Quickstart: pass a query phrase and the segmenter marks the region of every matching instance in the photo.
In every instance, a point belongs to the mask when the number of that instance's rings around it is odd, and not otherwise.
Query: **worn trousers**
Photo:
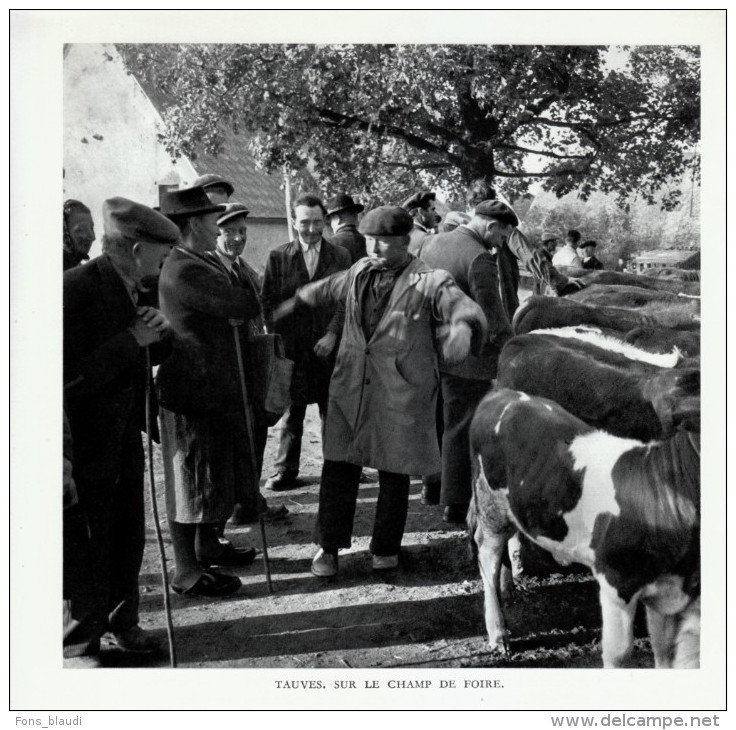
[[[442,465],[441,494],[440,500],[443,505],[468,505],[472,494],[469,436],[470,424],[477,405],[492,387],[492,383],[488,381],[463,378],[441,372],[441,384],[444,407],[444,431],[442,439],[441,460]]]
[[[351,463],[325,460],[322,473],[317,521],[315,531],[315,542],[328,552],[336,552],[338,548],[350,547],[360,478],[362,467]],[[379,471],[379,490],[370,549],[373,555],[382,556],[398,555],[400,548],[407,516],[410,479],[409,475]]]
[[[305,416],[307,404],[298,402],[292,404],[283,416],[278,453],[274,465],[275,471],[280,472],[290,471],[295,472],[299,471],[301,449]],[[324,436],[324,429],[327,406],[327,398],[317,403],[319,411],[322,427],[321,435]]]
[[[138,581],[145,545],[145,523],[143,490],[144,456],[140,432],[132,426],[124,436],[118,474],[104,479],[88,479],[82,474],[74,473],[80,507],[86,516],[89,526],[89,560],[91,569],[85,577],[74,570],[72,565],[65,566],[68,583],[68,589],[77,594],[81,591],[87,595],[91,586],[97,600],[97,616],[104,616],[107,629],[114,632],[122,632],[138,624],[139,592]],[[88,583],[80,588],[79,580]]]

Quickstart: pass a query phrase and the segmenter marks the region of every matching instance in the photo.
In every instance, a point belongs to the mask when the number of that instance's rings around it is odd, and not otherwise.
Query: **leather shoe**
[[[430,482],[423,485],[421,496],[421,503],[425,505],[438,505],[440,500],[441,482]]]
[[[392,570],[398,568],[399,560],[399,555],[381,556],[374,555],[372,559],[372,567],[374,571],[381,571]]]
[[[171,585],[172,589],[178,594],[190,597],[221,597],[234,593],[241,587],[242,583],[237,576],[228,575],[214,571],[206,571],[200,576],[195,584],[189,588],[184,589],[173,583]]]
[[[126,652],[145,654],[156,652],[161,650],[162,646],[160,640],[149,632],[143,630],[140,626],[136,625],[122,632],[113,632],[112,635],[114,644],[120,649]]]
[[[277,472],[269,477],[265,484],[265,488],[275,491],[285,490],[295,488],[297,485],[297,479],[298,471],[292,470],[288,470],[281,472]]]
[[[337,553],[327,552],[321,547],[313,559],[310,569],[313,575],[320,577],[334,577],[337,573]]]
[[[445,507],[443,518],[444,522],[455,524],[464,524],[466,521],[469,504],[452,504]]]
[[[199,563],[205,567],[215,566],[236,567],[248,566],[253,563],[258,553],[255,548],[236,548],[230,543],[227,545],[223,546],[223,550],[218,557],[206,557],[202,556],[198,557]]]

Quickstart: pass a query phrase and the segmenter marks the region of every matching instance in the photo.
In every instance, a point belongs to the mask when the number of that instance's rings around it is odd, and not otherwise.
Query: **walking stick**
[[[232,327],[235,344],[242,398],[244,415],[247,435],[249,442],[253,473],[257,478],[258,472],[256,454],[256,447],[249,399],[245,379],[244,367],[238,327],[243,324],[242,320],[230,319],[230,323]],[[268,555],[264,515],[259,512],[258,517],[259,522],[266,580],[269,594],[273,594],[273,589]]]
[[[164,591],[163,592],[170,660],[170,664],[173,669],[177,667],[173,625],[171,614],[169,585],[164,544],[160,525],[157,502],[153,463],[153,445],[151,433],[151,404],[152,400],[151,393],[151,379],[152,373],[149,347],[145,347],[146,360],[146,384],[145,399],[148,467],[149,485],[152,509],[161,566],[161,571]]]

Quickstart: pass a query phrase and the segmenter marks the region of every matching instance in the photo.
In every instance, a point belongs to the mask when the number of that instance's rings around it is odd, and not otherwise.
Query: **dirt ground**
[[[409,511],[399,570],[381,574],[372,572],[368,548],[378,487],[376,471],[365,469],[359,495],[352,549],[340,553],[338,578],[317,580],[308,570],[316,548],[311,538],[318,500],[321,453],[318,413],[313,405],[307,411],[299,486],[291,491],[264,493],[270,505],[286,505],[290,514],[284,521],[265,525],[274,594],[268,594],[261,556],[250,567],[234,570],[244,583],[238,594],[222,599],[187,598],[170,593],[178,666],[191,668],[222,667],[311,668],[510,667],[600,667],[600,619],[595,582],[585,572],[543,572],[537,555],[527,561],[526,571],[539,573],[522,576],[507,614],[510,624],[512,657],[504,658],[488,650],[483,619],[483,590],[477,565],[471,555],[465,528],[442,522],[442,507],[420,504],[421,480],[412,479]],[[145,556],[141,576],[141,625],[167,640],[158,548],[149,508]],[[227,528],[226,535],[236,545],[261,547],[258,525]],[[174,565],[163,503],[163,485],[159,457],[156,449],[157,491],[169,573]],[[651,667],[653,663],[647,639],[637,639],[632,666]],[[263,475],[268,476],[275,456],[279,429],[270,429]],[[106,646],[102,659],[109,666],[127,666],[131,659]],[[168,667],[166,654],[148,665]],[[636,636],[646,635],[640,624]]]

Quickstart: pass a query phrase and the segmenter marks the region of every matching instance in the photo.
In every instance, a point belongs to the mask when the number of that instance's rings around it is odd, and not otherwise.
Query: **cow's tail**
[[[475,534],[478,523],[478,519],[476,511],[476,505],[475,492],[473,488],[473,494],[469,506],[466,521],[468,532],[468,548],[470,557],[473,561],[477,561],[478,557],[478,546],[475,539]],[[474,474],[472,483],[475,484],[475,476]]]

